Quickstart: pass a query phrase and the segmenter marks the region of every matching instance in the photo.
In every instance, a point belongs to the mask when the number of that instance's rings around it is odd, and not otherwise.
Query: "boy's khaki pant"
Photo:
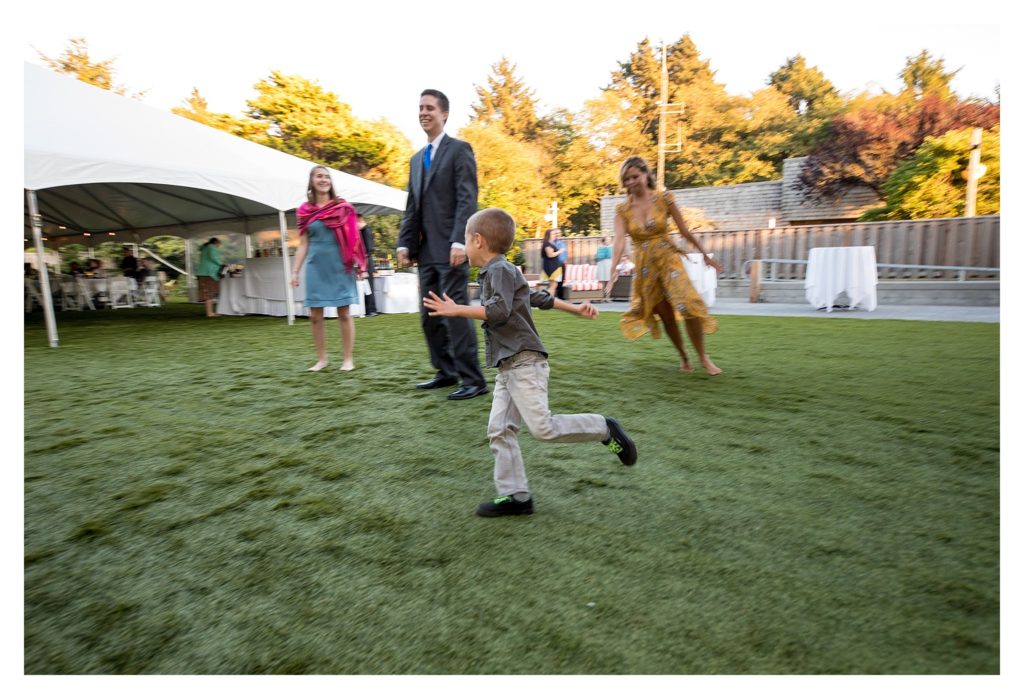
[[[539,352],[523,351],[501,362],[495,383],[488,430],[490,448],[495,458],[494,478],[498,496],[502,496],[520,492],[529,492],[524,465],[518,441],[518,433],[523,421],[535,439],[548,442],[576,442],[603,441],[609,434],[605,416],[593,414],[552,415],[548,407],[548,388],[549,367],[546,357]]]

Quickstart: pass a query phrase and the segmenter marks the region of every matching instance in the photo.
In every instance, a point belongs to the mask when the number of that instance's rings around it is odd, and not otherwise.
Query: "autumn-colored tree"
[[[545,186],[542,172],[545,156],[539,147],[512,137],[499,123],[485,123],[476,121],[459,130],[459,137],[469,142],[473,147],[476,158],[479,187],[478,202],[480,207],[499,207],[506,210],[515,220],[518,227],[516,248],[523,237],[535,235],[536,227],[543,223],[543,215],[553,195]]]
[[[79,80],[88,84],[139,100],[144,95],[144,91],[128,95],[128,89],[123,85],[116,84],[114,80],[115,69],[114,65],[115,59],[96,61],[90,57],[86,38],[79,37],[70,39],[70,45],[58,58],[49,57],[38,51],[40,58],[51,68],[57,72],[73,75]]]
[[[897,95],[861,96],[854,99],[849,111],[832,119],[829,136],[810,153],[800,177],[800,185],[807,196],[835,195],[852,186],[868,186],[883,198],[885,183],[898,167],[921,147],[926,138],[967,127],[991,128],[1000,122],[1000,106],[985,100],[960,98],[950,90],[950,81],[956,73],[946,71],[941,58],[935,59],[925,50],[916,56],[910,57],[900,75],[904,83],[904,89]]]
[[[809,195],[835,195],[852,186],[867,186],[884,198],[883,185],[901,163],[913,155],[927,137],[940,135],[952,130],[975,126],[988,129],[999,123],[1000,107],[992,103],[974,100],[961,102],[943,98],[936,94],[929,94],[907,106],[885,96],[875,102],[876,106],[864,106],[833,119],[831,136],[816,147],[809,156],[801,173],[801,187]]]
[[[865,213],[860,220],[896,220],[963,216],[965,212],[966,172],[971,150],[972,127],[948,132],[940,136],[927,137],[911,158],[903,162],[882,185],[886,206]],[[982,133],[982,161],[986,171],[978,183],[976,209],[977,215],[994,215],[1000,212],[1000,126],[996,126]]]
[[[242,135],[246,127],[245,121],[229,114],[210,111],[207,100],[200,94],[199,89],[194,87],[190,97],[184,101],[185,107],[173,107],[171,112],[202,124],[232,133],[236,135]]]

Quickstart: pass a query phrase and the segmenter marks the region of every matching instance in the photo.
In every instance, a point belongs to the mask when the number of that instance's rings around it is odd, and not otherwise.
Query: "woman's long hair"
[[[551,242],[552,234],[556,231],[560,231],[560,228],[552,228],[545,231],[543,239],[543,243]]]
[[[316,197],[313,185],[313,175],[318,170],[323,170],[328,173],[329,178],[331,182],[331,186],[329,192],[330,201],[335,201],[337,197],[333,183],[333,179],[330,174],[329,170],[324,166],[316,165],[310,171],[307,186],[307,201],[311,204],[316,204]]]
[[[215,245],[219,243],[220,242],[218,238],[216,237],[211,237],[207,242],[202,245],[200,249],[206,248],[207,246],[211,245]]]
[[[620,185],[625,189],[624,178],[627,170],[631,168],[636,168],[646,175],[647,186],[652,190],[656,190],[656,184],[653,172],[647,162],[641,156],[631,156],[624,161],[620,167],[619,176]]]

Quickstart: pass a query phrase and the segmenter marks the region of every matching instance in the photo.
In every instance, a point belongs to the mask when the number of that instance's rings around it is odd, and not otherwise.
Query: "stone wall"
[[[689,217],[696,221],[704,220],[708,224],[694,226],[694,230],[741,230],[767,228],[771,218],[777,227],[819,221],[854,221],[866,210],[883,204],[869,188],[853,188],[839,197],[823,200],[805,199],[798,186],[799,174],[806,157],[786,159],[783,164],[783,180],[671,190],[677,205],[681,210],[692,209],[695,215]],[[625,194],[601,197],[601,230],[610,233],[614,231],[615,207],[625,199]]]

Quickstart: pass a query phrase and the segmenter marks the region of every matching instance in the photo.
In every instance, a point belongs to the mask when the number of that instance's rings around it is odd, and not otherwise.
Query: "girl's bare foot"
[[[353,360],[345,360],[339,369],[339,371],[350,371],[354,370],[355,366]]]
[[[311,372],[318,372],[328,366],[328,362],[324,360],[321,360],[307,370]]]
[[[693,373],[694,369],[688,357],[685,357],[681,359],[679,371],[685,373]]]
[[[721,369],[714,364],[711,360],[709,356],[703,355],[701,358],[701,363],[709,375],[714,376],[723,373]]]

